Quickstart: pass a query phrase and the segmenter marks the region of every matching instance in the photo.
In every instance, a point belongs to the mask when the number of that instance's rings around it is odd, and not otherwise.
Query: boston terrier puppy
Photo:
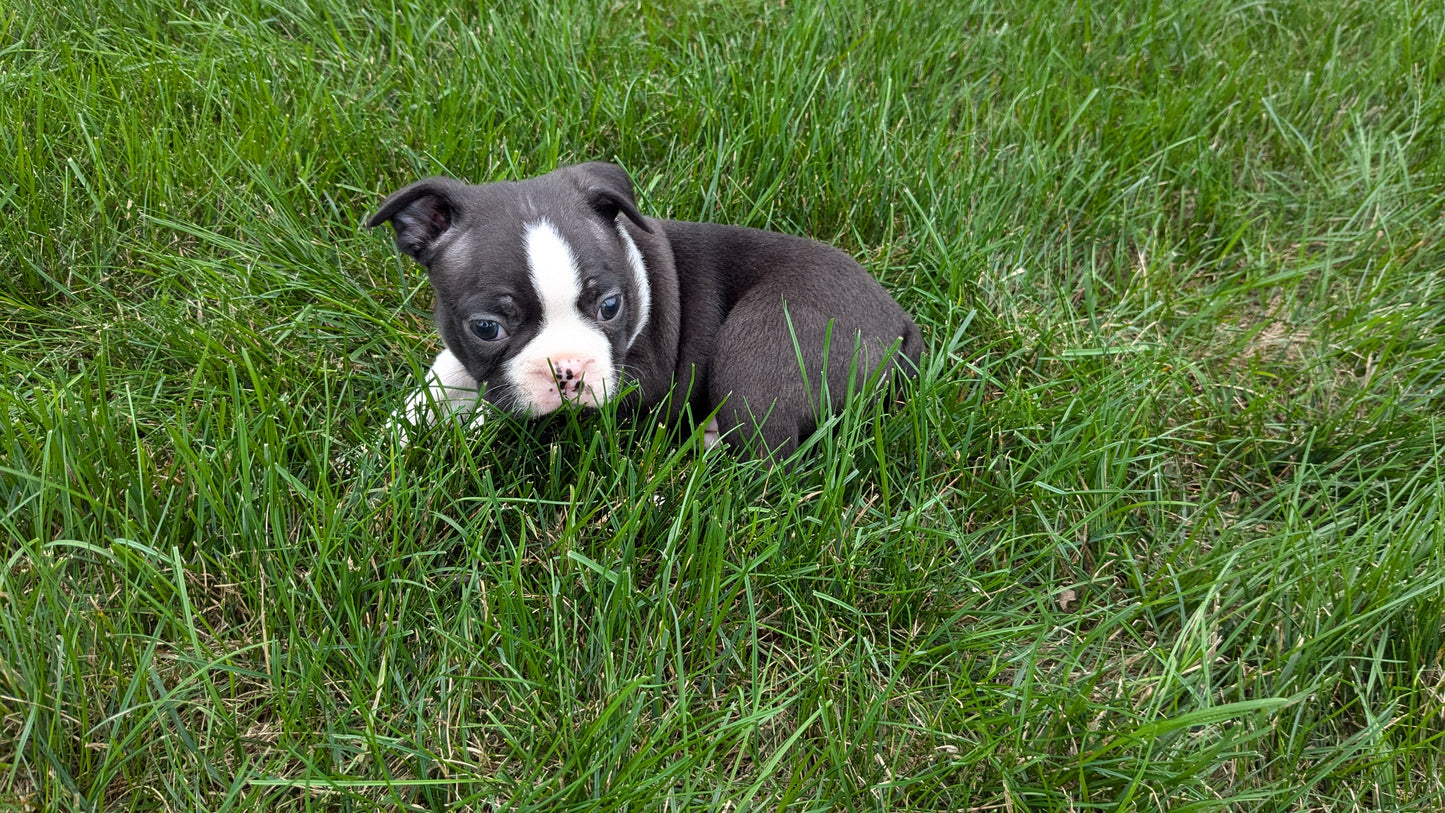
[[[428,387],[409,398],[402,418],[415,425],[439,414],[472,412],[486,406],[532,416],[546,415],[568,404],[594,408],[627,392],[623,405],[642,409],[670,400],[673,416],[712,417],[703,440],[741,445],[757,456],[785,458],[813,431],[823,410],[837,410],[850,389],[916,372],[923,341],[917,324],[857,262],[838,249],[812,240],[749,228],[655,219],[638,213],[629,176],[612,163],[584,163],[527,180],[473,185],[442,177],[427,178],[392,194],[366,224],[392,223],[398,248],[426,267],[435,297],[435,322],[445,346],[428,374]]]

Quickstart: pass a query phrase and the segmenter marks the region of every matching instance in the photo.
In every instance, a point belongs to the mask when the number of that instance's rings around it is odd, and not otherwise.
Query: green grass
[[[1445,796],[1445,15],[1436,2],[1335,0],[872,3],[455,3],[22,1],[0,11],[0,804],[39,810],[1442,810]],[[634,174],[645,213],[775,228],[837,243],[864,261],[923,324],[930,351],[908,404],[878,416],[863,405],[842,415],[791,471],[699,453],[697,441],[606,412],[533,423],[499,420],[396,448],[384,427],[436,350],[425,275],[361,222],[388,192],[427,173],[505,180],[592,158],[619,161]]]

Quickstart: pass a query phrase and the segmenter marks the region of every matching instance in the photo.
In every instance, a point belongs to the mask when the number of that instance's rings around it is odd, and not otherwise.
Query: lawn
[[[1445,796],[1445,10],[1424,0],[695,2],[352,3],[341,0],[23,0],[0,8],[0,793],[0,807],[45,811],[294,810],[1441,810]],[[387,424],[438,348],[425,273],[363,222],[389,192],[426,174],[511,180],[583,160],[615,160],[632,173],[645,214],[773,228],[835,243],[860,259],[923,325],[928,350],[905,402],[884,410],[863,401],[836,417],[788,469],[701,451],[700,438],[612,411],[438,427],[421,442],[399,446]]]

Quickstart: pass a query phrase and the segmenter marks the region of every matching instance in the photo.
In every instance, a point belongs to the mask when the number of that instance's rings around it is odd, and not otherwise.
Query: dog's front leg
[[[394,420],[410,427],[420,427],[453,415],[465,416],[472,412],[471,422],[476,423],[482,419],[482,411],[479,407],[479,384],[450,350],[442,350],[425,377],[425,386],[409,395],[400,415],[394,414]]]

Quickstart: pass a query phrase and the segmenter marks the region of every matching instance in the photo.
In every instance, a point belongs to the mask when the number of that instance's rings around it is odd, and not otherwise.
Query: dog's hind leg
[[[814,306],[785,304],[776,292],[755,291],[739,302],[718,332],[708,375],[709,398],[722,405],[718,412],[719,433],[725,441],[741,444],[757,456],[782,461],[815,429],[822,414],[841,408],[849,393],[861,390],[896,340],[866,335],[858,325],[845,324]]]

